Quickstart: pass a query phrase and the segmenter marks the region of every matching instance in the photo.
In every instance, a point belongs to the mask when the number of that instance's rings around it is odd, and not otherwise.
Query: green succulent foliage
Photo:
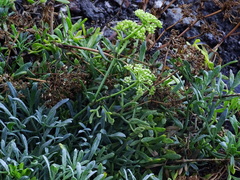
[[[24,179],[37,180],[37,178],[35,177],[29,178],[30,174],[32,173],[33,169],[25,168],[24,167],[24,163],[20,163],[20,164],[16,166],[12,164],[10,164],[8,165],[9,169],[10,175],[13,179]]]
[[[95,77],[99,75],[98,71],[96,71],[96,67],[97,62],[100,62],[100,66],[97,66],[98,70],[102,68],[102,72],[106,71],[106,67],[102,60],[101,62],[98,57],[93,58],[93,54],[96,55],[90,51],[78,50],[76,56],[68,52],[68,45],[72,46],[76,46],[88,48],[95,49],[99,48],[98,44],[102,37],[100,32],[100,28],[93,29],[95,28],[86,29],[84,24],[88,19],[79,19],[76,23],[72,23],[70,12],[68,12],[68,16],[62,15],[64,16],[62,24],[61,24],[53,30],[53,34],[48,33],[49,27],[44,32],[40,32],[37,28],[35,36],[36,40],[32,45],[30,50],[30,54],[41,54],[41,58],[42,56],[44,60],[43,62],[42,59],[37,59],[33,65],[34,69],[40,71],[40,73],[48,73],[50,67],[54,72],[58,72],[65,67],[69,67],[69,72],[77,66],[81,66],[83,64],[87,64],[91,73]],[[43,34],[40,36],[39,34]]]
[[[70,154],[64,145],[60,144],[61,150],[62,150],[61,157],[61,164],[53,163],[49,162],[48,158],[44,156],[43,157],[47,165],[47,166],[49,173],[49,178],[50,180],[54,180],[61,179],[61,180],[68,179],[78,180],[91,179],[97,180],[106,179],[113,179],[110,177],[106,178],[108,173],[104,172],[105,168],[102,164],[98,164],[94,161],[84,160],[84,156],[87,154],[82,151],[78,151],[76,148],[73,152],[73,155]]]
[[[198,119],[203,122],[203,126],[199,129],[200,133],[192,139],[190,143],[191,149],[195,148],[199,149],[199,156],[206,156],[210,155],[217,158],[229,158],[234,159],[234,157],[239,157],[239,145],[235,140],[239,135],[237,128],[237,123],[236,118],[234,114],[239,109],[237,107],[229,109],[229,108],[238,103],[238,97],[233,96],[232,85],[235,84],[233,87],[235,88],[237,84],[239,84],[235,78],[239,79],[239,72],[236,77],[232,75],[230,76],[231,82],[228,86],[223,80],[223,76],[221,73],[221,66],[217,66],[212,70],[207,71],[203,71],[201,75],[197,76],[190,76],[190,69],[183,70],[185,69],[180,68],[180,71],[184,76],[192,85],[190,92],[193,97],[190,101],[186,102],[188,106],[193,113],[197,115]],[[224,125],[229,119],[231,124],[234,129],[235,134],[233,135],[228,129],[225,133]],[[191,122],[187,120],[184,126],[185,127],[191,126]],[[232,159],[230,165],[233,173],[233,160]],[[189,65],[186,61],[184,66],[189,68]],[[223,150],[225,153],[218,153]],[[218,134],[224,132],[222,136]]]
[[[11,27],[11,31],[10,38],[15,39],[14,43],[11,44],[11,48],[1,47],[1,59],[3,60],[0,64],[0,73],[1,75],[5,73],[5,72],[9,72],[13,78],[18,78],[24,75],[28,75],[32,76],[33,74],[30,69],[31,66],[32,68],[32,63],[30,62],[26,62],[25,64],[22,54],[28,52],[30,46],[33,41],[32,39],[32,35],[27,32],[18,32],[17,28],[12,23]],[[12,50],[16,55],[17,56],[13,56],[11,64],[7,61],[7,58],[11,52]]]
[[[214,63],[210,61],[209,55],[206,49],[203,44],[204,43],[201,43],[200,39],[196,39],[193,44],[192,46],[199,50],[204,56],[205,64],[205,66],[209,68],[209,69],[213,69],[214,67]]]
[[[5,103],[0,103],[1,125],[1,139],[0,176],[3,179],[55,179],[87,179],[94,176],[94,179],[111,179],[105,171],[105,167],[101,164],[104,160],[106,161],[114,155],[112,154],[105,154],[104,149],[96,160],[92,160],[96,153],[98,153],[101,140],[101,134],[96,134],[96,137],[90,142],[88,144],[89,149],[83,150],[74,149],[70,153],[62,143],[73,142],[74,136],[78,137],[78,132],[75,132],[75,135],[67,131],[66,127],[72,123],[72,119],[60,120],[57,116],[57,110],[68,101],[68,99],[62,100],[50,109],[43,106],[39,100],[41,94],[37,88],[37,84],[30,89],[27,89],[20,92],[25,95],[26,99],[22,100],[18,98],[19,92],[18,93],[11,83],[8,83],[11,93]],[[54,134],[50,134],[51,131],[55,132]],[[62,160],[59,163],[59,156]],[[80,132],[86,132],[84,129]],[[29,108],[26,104],[30,104]]]
[[[15,8],[14,4],[15,0],[2,0],[0,3],[0,17],[5,18],[8,14],[9,9],[11,8],[15,9]]]
[[[27,0],[28,2],[32,4],[35,3],[43,3],[43,4],[47,2],[47,0]],[[70,2],[67,0],[56,0],[57,2],[65,4],[69,4]]]

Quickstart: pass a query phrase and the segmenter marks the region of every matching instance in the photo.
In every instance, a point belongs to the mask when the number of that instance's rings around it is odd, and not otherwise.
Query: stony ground
[[[209,46],[209,52],[217,49],[219,59],[224,63],[226,63],[234,60],[238,60],[238,62],[225,69],[223,73],[228,74],[230,69],[235,73],[239,72],[240,66],[240,8],[240,4],[239,0],[171,0],[100,0],[90,1],[88,0],[71,0],[70,9],[75,19],[87,17],[91,23],[90,25],[102,27],[106,36],[111,36],[112,32],[109,27],[114,26],[117,21],[128,19],[136,19],[134,15],[134,10],[141,8],[156,15],[163,23],[163,29],[160,29],[155,35],[156,40],[164,30],[164,34],[157,40],[158,44],[155,44],[155,47],[159,46],[167,42],[171,35],[176,33],[191,43],[197,38],[201,39],[201,41]],[[161,47],[157,49],[161,50]]]
[[[93,0],[69,0],[70,4],[69,5],[73,20],[77,20],[81,18],[88,18],[87,26],[101,27],[105,36],[112,36],[113,32],[110,28],[114,26],[119,21],[126,19],[138,20],[134,14],[135,10],[140,8],[152,13],[160,19],[163,23],[163,28],[158,30],[155,35],[156,36],[150,38],[151,42],[150,46],[156,49],[164,52],[164,47],[170,48],[177,45],[179,46],[183,45],[186,41],[193,43],[195,39],[199,38],[206,46],[209,52],[210,53],[214,54],[215,63],[221,62],[226,63],[234,60],[238,60],[238,62],[224,69],[224,74],[228,74],[230,69],[236,74],[240,68],[240,0]],[[30,17],[35,23],[40,21],[49,9],[45,8],[51,3],[54,4],[55,23],[57,19],[61,22],[59,18],[60,12],[66,12],[66,8],[62,5],[50,0],[46,4],[46,6],[39,10],[40,6],[28,6],[27,0],[16,0],[15,2],[17,10],[22,14],[21,21],[16,20],[16,16],[12,19],[17,23],[23,21],[24,26],[29,23],[24,23],[29,20]],[[215,49],[218,53],[213,53]]]

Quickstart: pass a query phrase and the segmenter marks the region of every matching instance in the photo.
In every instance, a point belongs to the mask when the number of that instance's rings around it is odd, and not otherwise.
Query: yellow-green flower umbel
[[[144,11],[139,9],[135,11],[135,15],[141,20],[141,24],[137,24],[136,22],[129,20],[125,20],[117,23],[115,29],[117,32],[119,36],[117,37],[121,40],[126,40],[131,38],[133,39],[137,39],[144,40],[146,37],[146,33],[153,34],[157,27],[162,28],[162,24],[160,20],[159,20],[153,15]],[[123,38],[123,36],[121,33],[121,32],[127,37]]]
[[[127,36],[129,35],[137,29],[139,29],[138,32],[137,32],[130,37],[134,39],[139,39],[144,40],[145,38],[145,33],[146,31],[144,27],[140,28],[142,27],[135,22],[130,20],[124,20],[122,21],[117,23],[116,29],[121,31]]]
[[[137,88],[137,94],[138,96],[142,96],[143,95],[145,91],[149,91],[149,94],[152,95],[155,93],[155,88],[153,85],[153,83],[156,79],[155,75],[148,69],[143,67],[143,65],[141,64],[135,64],[135,66],[128,64],[129,65],[125,65],[124,67],[131,72],[134,77],[133,79],[131,76],[129,76],[125,77],[124,80],[125,83],[130,84],[135,83]]]
[[[140,9],[135,11],[135,15],[139,18],[146,29],[146,31],[147,31],[151,34],[153,34],[157,27],[162,28],[162,24],[161,21],[160,21],[153,15],[149,13],[143,11],[143,10]]]

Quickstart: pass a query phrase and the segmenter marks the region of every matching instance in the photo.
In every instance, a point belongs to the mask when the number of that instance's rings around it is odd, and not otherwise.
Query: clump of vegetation
[[[156,29],[162,27],[161,22],[154,16],[141,10],[135,12],[142,24],[127,20],[118,23],[115,28],[118,35],[117,40],[113,42],[103,36],[100,32],[100,28],[85,28],[86,19],[73,23],[69,11],[67,17],[63,19],[61,24],[52,29],[52,25],[46,24],[31,27],[31,31],[21,31],[15,24],[9,25],[7,19],[9,39],[8,46],[2,43],[0,51],[2,60],[0,64],[1,83],[0,122],[1,129],[0,164],[0,179],[29,179],[33,180],[80,179],[106,180],[111,179],[161,179],[166,178],[173,179],[190,176],[209,178],[217,176],[216,172],[200,171],[201,168],[211,165],[221,168],[228,179],[234,178],[237,168],[240,152],[239,135],[239,117],[240,105],[239,94],[234,93],[234,89],[240,84],[240,73],[226,77],[222,75],[221,70],[224,66],[214,64],[208,58],[207,49],[199,50],[199,44],[188,45],[195,51],[202,55],[199,59],[189,58],[190,54],[181,54],[188,51],[181,50],[179,56],[166,58],[164,63],[159,60],[160,52],[148,53],[147,49],[146,34],[153,34]],[[193,71],[198,63],[197,73]]]

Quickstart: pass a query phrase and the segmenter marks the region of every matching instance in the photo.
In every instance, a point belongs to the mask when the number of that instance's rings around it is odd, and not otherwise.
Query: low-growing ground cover
[[[2,30],[0,55],[1,91],[0,114],[1,131],[0,160],[0,179],[49,179],[53,180],[60,179],[183,179],[236,179],[239,171],[239,110],[240,104],[239,95],[233,91],[240,83],[240,73],[234,74],[230,72],[229,77],[224,76],[220,71],[229,64],[222,65],[212,62],[211,54],[197,38],[194,43],[183,42],[166,50],[163,59],[158,58],[164,54],[157,50],[148,52],[149,44],[148,37],[155,32],[158,28],[162,28],[162,23],[154,16],[141,10],[134,11],[139,22],[128,20],[118,22],[114,29],[116,35],[110,39],[103,36],[100,28],[85,28],[86,19],[81,19],[76,22],[72,22],[70,10],[65,15],[61,14],[63,22],[55,26],[51,20],[53,14],[52,5],[41,2],[29,2],[29,6],[35,14],[42,8],[46,16],[35,23],[26,22],[20,25],[13,23],[12,17],[18,15],[14,10],[14,5],[12,1],[4,1],[1,12]],[[168,56],[176,51],[177,56]]]

